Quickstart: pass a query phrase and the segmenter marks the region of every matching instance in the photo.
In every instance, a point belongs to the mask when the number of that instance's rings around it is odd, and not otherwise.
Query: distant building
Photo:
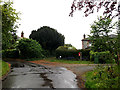
[[[85,34],[84,33],[83,38],[81,41],[82,41],[82,49],[89,49],[90,48],[92,44],[90,40],[89,39],[88,37],[87,39]],[[116,38],[118,36],[114,34],[112,34],[108,36],[111,38]]]
[[[82,49],[88,49],[91,45],[91,43],[89,39],[85,37],[87,36],[85,34],[83,35],[82,44]]]

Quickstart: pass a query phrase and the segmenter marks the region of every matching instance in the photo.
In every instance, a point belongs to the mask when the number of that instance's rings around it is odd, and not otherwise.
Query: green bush
[[[42,54],[43,50],[41,46],[37,41],[30,39],[21,39],[18,44],[18,46],[17,46],[20,51],[21,58],[26,58],[24,59],[33,58],[42,58],[45,56]]]
[[[99,63],[112,63],[113,61],[111,57],[111,55],[109,51],[100,52],[96,52],[90,51],[90,60],[93,61],[94,61],[95,57],[97,57],[99,61]]]
[[[19,56],[19,51],[16,49],[9,49],[5,50],[2,50],[2,57],[5,58],[18,58]]]
[[[92,71],[87,73],[86,75],[86,79],[85,86],[87,88],[120,88],[120,83],[119,79],[120,79],[119,69],[118,68],[120,67],[116,66],[108,66],[102,67],[104,66],[99,66],[94,70]]]

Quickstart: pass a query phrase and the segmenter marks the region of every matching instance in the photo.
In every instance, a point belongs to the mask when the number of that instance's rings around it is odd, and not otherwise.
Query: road
[[[76,75],[72,72],[71,71],[66,69],[67,68],[59,67],[48,67],[41,65],[36,64],[28,62],[9,61],[9,62],[11,65],[11,71],[8,75],[6,79],[2,81],[2,88],[53,88],[51,89],[60,88],[78,88],[76,77]]]

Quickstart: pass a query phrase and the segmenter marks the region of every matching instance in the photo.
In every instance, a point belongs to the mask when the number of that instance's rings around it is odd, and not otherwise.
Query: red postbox
[[[79,51],[78,56],[80,56],[80,52]]]

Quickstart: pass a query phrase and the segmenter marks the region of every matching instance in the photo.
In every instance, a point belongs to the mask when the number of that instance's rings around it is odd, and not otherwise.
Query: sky
[[[90,33],[90,26],[97,18],[98,14],[99,16],[103,14],[101,12],[92,14],[87,17],[84,17],[84,13],[81,11],[77,11],[75,12],[73,17],[70,17],[69,14],[71,10],[71,5],[73,1],[74,0],[13,0],[13,6],[16,10],[18,13],[18,10],[21,14],[20,16],[21,20],[19,20],[19,24],[21,24],[17,30],[17,35],[20,36],[22,31],[24,32],[24,37],[29,38],[29,34],[30,35],[32,30],[36,30],[41,27],[44,26],[48,26],[57,30],[57,31],[65,36],[65,44],[71,44],[78,49],[82,49],[82,42],[83,36],[84,34],[89,35]]]

